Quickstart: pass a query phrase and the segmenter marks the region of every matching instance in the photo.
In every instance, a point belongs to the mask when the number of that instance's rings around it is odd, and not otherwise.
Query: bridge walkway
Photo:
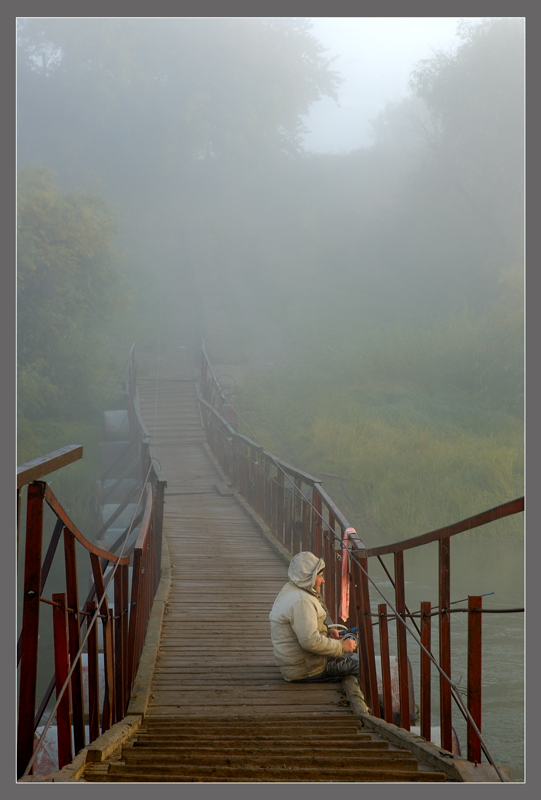
[[[167,482],[164,515],[164,530],[171,562],[172,576],[147,714],[139,734],[108,763],[92,765],[85,772],[85,781],[362,780],[442,781],[446,777],[418,763],[408,751],[394,747],[374,734],[360,733],[361,724],[352,714],[341,684],[287,684],[274,664],[268,617],[274,598],[287,579],[287,566],[270,546],[255,523],[225,484],[207,449],[198,409],[195,378],[187,374],[160,380],[139,379],[140,407]],[[361,760],[352,767],[351,746]],[[295,760],[297,772],[292,774],[291,757]]]
[[[207,451],[197,403],[195,381],[189,378],[160,381],[158,395],[154,380],[139,381],[141,412],[153,439],[154,447],[167,480],[164,514],[164,529],[172,566],[172,582],[164,619],[159,659],[153,685],[149,715],[193,717],[224,715],[243,717],[272,713],[317,712],[334,711],[344,703],[342,691],[331,685],[296,686],[285,683],[274,663],[268,617],[274,598],[287,580],[287,566],[263,539],[256,525],[227,487]],[[156,426],[152,419],[157,399]]]

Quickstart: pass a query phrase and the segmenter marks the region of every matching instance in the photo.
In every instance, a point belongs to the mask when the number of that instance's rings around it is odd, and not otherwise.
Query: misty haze
[[[97,528],[95,492],[101,424],[134,341],[141,377],[157,377],[181,356],[193,366],[200,363],[202,340],[224,390],[239,414],[239,430],[284,460],[318,477],[369,547],[409,538],[465,518],[523,495],[524,111],[524,22],[511,17],[455,21],[446,44],[443,26],[428,40],[403,51],[420,55],[385,74],[361,44],[347,42],[348,87],[341,113],[336,109],[344,79],[339,69],[337,32],[331,52],[317,37],[326,20],[246,18],[58,18],[20,18],[17,23],[18,291],[18,465],[74,442],[84,444],[85,460],[55,478],[58,493],[89,540]],[[455,557],[457,597],[494,592],[486,607],[522,606],[524,561],[521,514],[466,536]],[[494,637],[487,622],[487,658],[500,663],[501,675],[489,686],[485,724],[498,762],[509,766],[516,780],[523,780],[523,618],[509,613]],[[412,604],[426,598],[412,580]],[[422,583],[422,564],[411,563],[412,572]],[[486,547],[485,575],[475,569]]]

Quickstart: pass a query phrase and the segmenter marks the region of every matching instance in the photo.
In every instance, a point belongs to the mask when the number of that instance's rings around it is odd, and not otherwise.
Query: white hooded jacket
[[[319,674],[324,670],[329,656],[340,656],[344,653],[341,641],[328,638],[328,629],[325,623],[327,612],[314,588],[316,575],[325,567],[324,561],[309,552],[300,552],[292,558],[288,572],[289,581],[278,594],[270,614],[271,636],[276,661],[286,681],[299,680]]]

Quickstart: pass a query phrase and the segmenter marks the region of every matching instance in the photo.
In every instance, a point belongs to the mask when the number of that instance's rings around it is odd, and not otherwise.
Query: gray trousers
[[[358,676],[359,672],[359,658],[357,652],[352,654],[335,657],[329,657],[324,671],[316,675],[290,682],[338,682],[345,676],[351,674]]]

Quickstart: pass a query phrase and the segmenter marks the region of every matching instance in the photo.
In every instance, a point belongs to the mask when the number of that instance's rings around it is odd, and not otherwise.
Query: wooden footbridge
[[[133,351],[127,375],[125,415],[109,416],[109,425],[118,432],[126,423],[130,438],[115,436],[101,448],[105,470],[101,488],[102,528],[92,544],[79,532],[41,477],[81,455],[74,447],[19,468],[19,494],[27,486],[23,615],[20,640],[20,688],[18,738],[18,780],[109,782],[419,782],[511,780],[506,769],[491,763],[481,732],[480,683],[480,597],[470,598],[471,631],[469,681],[467,758],[459,756],[453,742],[451,704],[454,689],[442,673],[439,710],[430,703],[430,671],[450,672],[449,551],[451,536],[524,508],[522,498],[445,529],[385,548],[368,551],[315,478],[280,461],[237,430],[235,411],[222,391],[204,351],[201,372],[190,367],[153,379],[137,379]],[[308,548],[326,560],[326,605],[336,621],[345,580],[351,589],[349,625],[360,632],[359,682],[352,676],[337,684],[291,684],[284,681],[274,662],[268,617],[274,599],[286,580],[290,555]],[[431,662],[430,603],[416,621],[406,605],[402,556],[405,548],[440,541],[439,663]],[[368,573],[368,560],[394,553],[394,608],[381,603],[372,611]],[[36,698],[40,617],[52,610],[55,674],[43,699]],[[406,622],[413,624],[423,646],[418,699],[408,669]],[[45,585],[55,551],[63,536],[66,590],[47,597]],[[37,768],[47,740],[46,718],[56,737],[56,769]],[[90,593],[80,590],[75,546],[89,557],[92,573]],[[43,503],[53,511],[57,522],[44,555]],[[398,652],[394,658],[389,654],[388,619],[396,619]],[[433,715],[439,711],[441,742],[433,743]],[[409,730],[419,714],[421,736]]]

